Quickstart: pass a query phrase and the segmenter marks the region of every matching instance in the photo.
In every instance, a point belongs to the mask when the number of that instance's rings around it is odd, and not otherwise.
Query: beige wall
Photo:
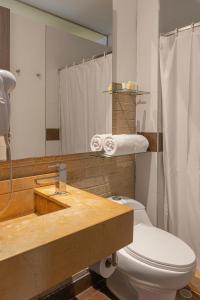
[[[40,157],[45,155],[45,25],[34,21],[28,17],[21,16],[12,12],[10,15],[10,70],[16,77],[16,87],[11,94],[11,118],[10,122],[11,140],[11,150],[13,159],[19,159],[33,157]]]
[[[168,32],[178,27],[178,28],[186,26],[191,24],[195,22],[200,22],[200,1],[198,0],[160,0],[161,7],[160,14],[160,29],[161,33]]]
[[[158,49],[159,35],[159,0],[139,0],[137,6],[137,79],[140,89],[146,91],[150,91],[150,95],[143,96],[137,99],[136,113],[137,123],[137,132],[158,132],[158,112],[159,90],[159,71],[158,73],[159,65]],[[157,225],[157,214],[158,194],[157,190],[158,186],[157,178],[158,164],[158,156],[156,152],[152,153],[149,153],[137,155],[136,162],[136,199],[144,204],[147,208],[148,214],[153,224]]]
[[[119,0],[113,0],[113,82],[119,82],[131,80],[136,80],[136,55],[137,51],[136,40],[136,29],[137,23],[136,19],[137,11],[137,0],[127,0],[123,1]]]
[[[144,102],[147,104],[138,104],[136,108],[137,131],[156,132],[158,127],[157,121],[158,103],[158,46],[159,24],[159,0],[138,0],[140,1],[125,0],[127,1],[113,0],[113,29],[113,80],[119,82],[137,79],[140,88],[151,92],[151,95],[138,97],[137,102]],[[157,153],[137,154],[136,163],[136,192],[135,196],[137,200],[145,204],[153,224],[157,223]],[[132,120],[133,125],[135,125],[136,120]]]
[[[159,0],[125,0],[127,1],[113,0],[113,17],[114,27],[113,36],[113,58],[114,62],[113,69],[113,80],[119,82],[131,80],[137,80],[141,89],[152,92],[146,96],[137,97],[136,114],[137,131],[150,132],[157,132],[158,128],[158,92],[159,88],[158,81],[158,47],[159,25]],[[158,188],[157,184],[158,156],[156,152],[137,155],[136,160],[136,192],[135,196],[137,200],[143,203],[147,206],[147,210],[152,222],[157,225],[157,206]],[[144,104],[137,104],[139,102],[146,103]]]

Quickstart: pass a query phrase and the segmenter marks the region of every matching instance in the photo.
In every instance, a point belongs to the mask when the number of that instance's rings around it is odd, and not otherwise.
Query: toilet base
[[[117,270],[116,270],[112,276],[106,280],[106,282],[107,286],[112,293],[120,300],[139,300],[137,292],[132,286],[129,281],[130,280],[126,280],[126,278],[122,273]]]
[[[147,290],[134,286],[127,276],[119,271],[120,270],[116,270],[112,276],[106,281],[107,285],[107,286],[114,295],[120,300],[175,300],[176,296],[176,291],[162,292],[155,291],[151,289]]]

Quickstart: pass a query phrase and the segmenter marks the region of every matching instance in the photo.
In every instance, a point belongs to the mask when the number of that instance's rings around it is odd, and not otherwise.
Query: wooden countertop
[[[120,205],[108,200],[67,185],[67,194],[63,195],[53,195],[55,190],[55,186],[48,186],[48,187],[35,188],[35,193],[43,197],[49,198],[54,202],[67,206],[67,208],[56,212],[33,218],[28,216],[5,221],[0,223],[0,261],[1,261],[19,254],[41,246],[66,236],[74,234],[79,231],[122,215],[132,212],[130,208]]]
[[[6,221],[0,222],[0,277],[4,279],[0,282],[0,300],[26,300],[36,296],[60,283],[76,273],[100,260],[132,242],[133,234],[133,211],[129,208],[106,199],[75,188],[67,185],[67,194],[63,195],[54,195],[55,186],[50,186],[38,188],[34,190],[35,199],[46,199],[55,205],[63,206],[63,209],[44,215],[39,216],[33,213],[29,215]]]

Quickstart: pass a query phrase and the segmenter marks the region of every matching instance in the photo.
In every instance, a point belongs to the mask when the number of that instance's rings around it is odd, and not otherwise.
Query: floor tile
[[[97,290],[95,288],[91,287],[89,288],[78,295],[76,297],[77,300],[84,300],[88,299],[92,296],[94,296],[97,292]]]
[[[83,292],[77,296],[76,295],[76,300],[120,300],[113,295],[112,294],[106,287],[102,288],[101,291],[92,287]],[[178,292],[177,295],[176,300],[183,300],[186,298],[183,298]],[[194,294],[192,298],[189,299],[194,300],[200,300],[200,297],[199,297]]]
[[[87,300],[110,300],[110,298],[109,298],[104,294],[100,292],[97,293],[97,294]]]

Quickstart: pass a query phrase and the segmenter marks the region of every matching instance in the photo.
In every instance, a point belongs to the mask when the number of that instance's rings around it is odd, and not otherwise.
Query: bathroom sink
[[[52,213],[61,210],[68,208],[69,206],[66,205],[57,201],[56,202],[51,199],[48,199],[44,197],[32,197],[32,193],[24,195],[21,196],[22,198],[20,202],[18,198],[17,200],[14,194],[12,199],[10,203],[10,204],[5,210],[5,212],[0,215],[0,222],[2,225],[2,222],[9,221],[14,220],[15,222],[22,219],[32,219],[32,218]]]

